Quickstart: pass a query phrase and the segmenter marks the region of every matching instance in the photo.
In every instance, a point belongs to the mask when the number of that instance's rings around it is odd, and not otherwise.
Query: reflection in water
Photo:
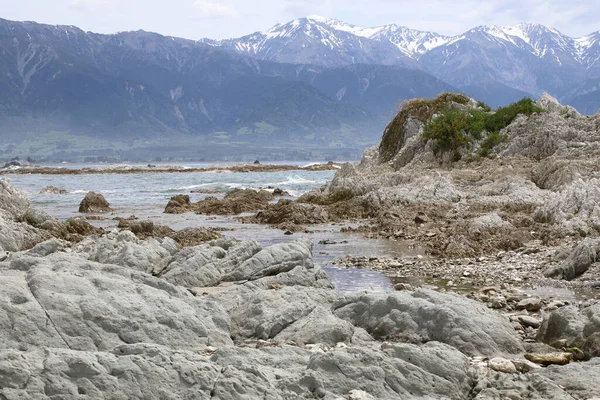
[[[360,269],[349,269],[337,267],[324,267],[325,271],[337,290],[350,292],[369,291],[374,291],[378,292],[385,291],[392,291],[394,288],[390,280],[384,275],[375,271]]]

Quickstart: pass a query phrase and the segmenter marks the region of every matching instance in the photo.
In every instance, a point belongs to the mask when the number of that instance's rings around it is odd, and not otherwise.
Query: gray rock
[[[499,372],[512,374],[517,373],[517,369],[513,362],[509,360],[500,357],[496,357],[489,360],[488,363],[489,368],[495,371]]]
[[[46,256],[55,253],[63,251],[67,248],[67,243],[55,238],[53,238],[36,245],[26,253],[29,255]]]
[[[223,238],[207,244],[182,250],[176,254],[160,276],[171,283],[188,287],[205,287],[216,286],[225,282],[240,281],[254,281],[258,287],[265,289],[282,286],[296,285],[329,288],[333,287],[325,272],[313,264],[312,257],[312,240],[301,240],[278,244],[263,248],[254,241],[240,241],[230,238]]]
[[[456,295],[438,293],[433,291],[420,290],[415,292],[398,292],[391,294],[369,294],[350,296],[335,309],[335,315],[365,329],[377,339],[389,338],[419,342],[438,341],[448,344],[469,355],[484,355],[491,356],[504,353],[513,354],[521,352],[522,348],[511,325],[498,314],[475,302]]]
[[[9,220],[3,220],[0,214],[0,251],[6,251],[13,252],[20,251],[31,246],[36,243],[45,239],[46,235],[35,228],[26,224],[16,222]]]
[[[243,280],[255,280],[262,277],[276,275],[284,272],[288,272],[298,266],[301,266],[307,269],[312,269],[314,266],[312,259],[312,240],[300,240],[294,242],[282,243],[271,246],[262,250],[249,259],[238,265],[224,277],[224,280],[230,281]]]
[[[520,315],[516,317],[520,324],[526,327],[530,327],[536,329],[540,327],[542,321],[534,317],[529,316],[525,315]]]
[[[467,398],[473,384],[473,378],[468,360],[462,353],[442,343],[431,342],[421,346],[406,344],[390,345],[381,352],[363,349],[347,348],[334,349],[324,354],[317,353],[312,356],[300,384],[307,387],[315,396],[327,398],[336,394],[346,394],[352,389],[360,389],[379,399],[416,399],[420,398],[441,399],[462,399]]]
[[[348,322],[340,319],[333,315],[331,310],[317,305],[308,315],[297,320],[292,324],[288,326],[275,336],[275,339],[281,341],[291,340],[297,343],[308,344],[314,343],[315,344],[322,343],[332,345],[342,342],[349,343],[352,339],[354,335],[354,326]]]
[[[197,287],[216,286],[222,281],[224,276],[259,252],[262,248],[254,241],[238,241],[232,238],[223,238],[210,243],[182,250],[175,255],[161,274],[162,278],[174,284],[190,287]]]
[[[581,275],[587,271],[593,263],[597,261],[600,248],[600,240],[596,239],[586,238],[580,244],[576,246],[566,260],[556,267],[550,268],[544,274],[549,277],[561,278],[571,280]]]
[[[598,349],[598,338],[595,334],[600,331],[600,301],[593,305],[580,310],[574,306],[566,306],[558,309],[545,316],[537,335],[537,340],[551,345],[558,341],[565,340],[567,347],[576,347],[580,348],[587,354],[591,356],[600,356]]]
[[[11,282],[6,291],[2,291],[2,301],[9,306],[10,313],[1,319],[4,324],[17,324],[9,321],[20,320],[25,329],[3,329],[3,348],[18,348],[18,342],[41,346],[60,347],[85,351],[108,350],[121,344],[145,342],[166,345],[180,349],[193,349],[210,345],[230,344],[228,318],[221,306],[207,300],[194,297],[185,290],[171,285],[164,281],[133,270],[113,265],[103,265],[70,255],[58,253],[45,257],[29,257],[26,263],[11,262],[11,266],[21,265],[26,271],[0,271],[0,282]]]
[[[13,219],[26,212],[30,205],[29,200],[21,191],[14,189],[6,178],[0,176],[0,220],[3,214],[5,219]]]
[[[87,238],[73,248],[73,251],[83,256],[91,261],[108,264],[115,264],[156,275],[165,269],[171,260],[171,256],[178,251],[177,243],[173,240],[169,238],[140,240],[131,231],[121,231],[119,232],[113,232],[100,238],[94,237]]]
[[[591,399],[600,396],[600,360],[593,360],[586,363],[575,363],[564,366],[553,366],[546,368],[540,368],[525,374],[503,374],[499,376],[481,377],[473,391],[474,399],[481,400],[514,399],[555,400]]]
[[[516,308],[518,310],[525,310],[533,312],[539,311],[540,310],[542,306],[542,302],[540,298],[534,297],[530,297],[532,298],[526,298],[522,300],[517,303]]]

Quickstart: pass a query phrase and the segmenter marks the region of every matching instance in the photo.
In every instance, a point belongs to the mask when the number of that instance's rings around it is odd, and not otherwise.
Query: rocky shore
[[[367,150],[361,163],[345,165],[328,186],[295,200],[275,200],[271,194],[242,192],[242,197],[255,199],[246,209],[239,203],[240,190],[226,198],[193,204],[181,196],[170,202],[172,212],[235,213],[257,210],[245,221],[295,227],[334,221],[349,230],[423,246],[425,253],[413,258],[377,259],[367,255],[340,259],[338,265],[383,271],[395,281],[396,292],[337,292],[324,270],[313,262],[311,239],[289,240],[265,248],[253,240],[240,241],[210,230],[177,231],[145,221],[123,220],[115,231],[67,228],[91,225],[81,220],[59,221],[30,207],[27,199],[0,177],[0,398],[111,399],[321,399],[332,400],[399,399],[600,399],[600,302],[595,299],[600,283],[597,207],[600,196],[596,174],[600,146],[599,117],[587,118],[545,96],[538,103],[546,111],[516,118],[503,131],[507,139],[493,148],[492,157],[472,157],[480,143],[464,149],[459,161],[434,151],[435,143],[422,140],[423,114],[433,103],[419,103],[420,112],[412,116],[408,105],[387,129],[380,148]],[[457,109],[476,109],[481,106],[472,101],[447,105]],[[567,299],[560,290],[586,292]],[[549,294],[534,291],[547,287],[558,290]]]
[[[38,398],[216,398],[227,399],[252,398],[396,399],[400,398],[465,399],[528,398],[547,399],[590,399],[598,395],[600,371],[598,340],[600,303],[539,308],[524,301],[521,309],[540,317],[535,336],[529,330],[536,317],[509,317],[481,303],[456,294],[421,289],[384,293],[345,293],[334,290],[324,271],[312,261],[311,240],[292,241],[264,248],[253,241],[240,241],[226,237],[183,249],[170,237],[141,239],[128,229],[87,237],[77,243],[40,237],[31,249],[19,252],[9,248],[13,243],[1,235],[0,246],[7,252],[0,263],[0,345],[0,394],[7,399]],[[19,212],[32,212],[25,198],[3,181],[1,230],[28,233],[40,229],[18,220]]]
[[[53,175],[72,175],[95,174],[134,174],[157,173],[192,173],[203,172],[207,173],[224,172],[268,172],[291,171],[297,170],[304,171],[319,171],[338,170],[341,166],[332,162],[324,164],[313,164],[305,166],[283,165],[257,164],[241,164],[218,167],[186,167],[175,165],[150,165],[145,166],[131,165],[114,165],[97,168],[85,168],[77,169],[28,165],[16,167],[6,167],[0,170],[0,175],[5,174],[30,174]]]

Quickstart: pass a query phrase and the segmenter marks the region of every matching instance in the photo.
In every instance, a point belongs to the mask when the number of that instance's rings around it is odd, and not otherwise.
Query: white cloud
[[[196,10],[197,16],[200,18],[208,19],[231,18],[235,18],[239,15],[237,10],[232,5],[213,0],[197,0],[193,2],[193,6]]]

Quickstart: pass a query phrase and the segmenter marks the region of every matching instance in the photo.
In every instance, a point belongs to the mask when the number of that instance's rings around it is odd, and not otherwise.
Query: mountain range
[[[201,39],[205,43],[262,60],[300,64],[308,63],[328,68],[351,64],[368,64],[391,65],[422,70],[470,94],[477,95],[494,106],[528,95],[537,97],[546,91],[567,103],[581,104],[580,95],[590,97],[586,81],[600,77],[600,31],[578,38],[572,38],[552,28],[537,24],[522,23],[514,26],[478,26],[458,36],[448,36],[416,30],[394,24],[371,28],[358,27],[333,19],[317,16],[292,20],[285,24],[279,24],[266,31],[254,33],[240,38],[221,40]],[[584,110],[598,109],[600,103],[585,105]],[[573,90],[582,83],[581,89]]]
[[[209,39],[189,40],[140,31],[105,35],[87,32],[72,26],[55,26],[26,22],[0,21],[0,157],[28,156],[53,159],[105,155],[116,158],[154,157],[223,158],[240,156],[274,158],[355,157],[363,147],[379,142],[381,131],[403,100],[415,97],[431,97],[443,91],[463,91],[495,107],[546,91],[586,113],[595,113],[600,105],[600,32],[576,39],[541,25],[522,24],[512,27],[480,26],[454,38],[393,25],[365,29],[321,16],[297,19],[238,39],[216,40]]]

